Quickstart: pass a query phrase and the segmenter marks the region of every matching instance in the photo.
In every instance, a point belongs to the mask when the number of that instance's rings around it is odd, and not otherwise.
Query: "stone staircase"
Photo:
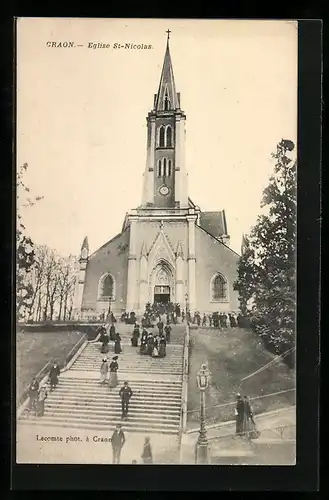
[[[54,427],[112,431],[117,423],[122,422],[126,431],[132,432],[172,434],[179,435],[180,425],[183,363],[183,343],[185,329],[184,325],[174,325],[170,344],[167,345],[167,357],[158,360],[145,355],[139,355],[139,348],[132,347],[130,343],[131,334],[133,329],[131,325],[118,325],[117,330],[121,335],[123,352],[118,356],[119,369],[118,374],[119,384],[116,388],[100,385],[99,381],[101,360],[103,356],[100,342],[89,343],[75,361],[69,370],[61,374],[58,386],[54,391],[48,393],[43,417],[23,416],[20,422],[24,424],[50,426]],[[127,380],[133,392],[127,420],[121,421],[121,401],[119,397],[119,390],[125,380]],[[107,354],[109,361],[114,355],[114,347],[111,341],[110,350]]]
[[[165,358],[153,358],[149,356],[139,354],[139,349],[128,345],[122,344],[122,353],[118,355],[119,373],[127,373],[128,379],[130,373],[158,374],[169,375],[167,374],[177,375],[181,375],[183,368],[183,346],[167,344],[167,354]],[[88,371],[99,371],[100,366],[103,355],[101,352],[101,346],[99,342],[94,344],[89,344],[72,366],[71,370]],[[114,348],[111,342],[110,350],[106,355],[109,360],[114,356]]]

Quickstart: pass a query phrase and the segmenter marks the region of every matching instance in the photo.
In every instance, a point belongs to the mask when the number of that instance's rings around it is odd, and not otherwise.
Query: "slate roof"
[[[214,237],[217,238],[227,234],[227,228],[226,221],[225,212],[223,209],[222,211],[200,212],[200,226],[206,231]]]

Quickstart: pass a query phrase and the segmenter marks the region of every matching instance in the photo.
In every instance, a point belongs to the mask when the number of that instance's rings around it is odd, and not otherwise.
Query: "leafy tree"
[[[241,256],[238,269],[238,278],[232,287],[239,292],[239,300],[241,313],[246,317],[248,314],[248,304],[252,298],[256,288],[256,284],[259,278],[257,272],[257,268],[255,265],[255,252],[250,243],[250,239],[244,235],[241,251]]]
[[[255,225],[252,229],[247,247],[240,260],[238,272],[238,278],[234,286],[239,292],[241,311],[249,315],[254,328],[263,338],[268,347],[278,354],[294,346],[295,322],[295,299],[296,211],[296,176],[297,162],[290,159],[286,153],[293,151],[294,145],[292,141],[282,140],[277,146],[277,151],[272,155],[276,162],[268,187],[264,190],[261,207],[266,209],[267,213],[258,217]],[[253,308],[247,308],[247,300],[252,296],[253,301]]]
[[[28,274],[32,272],[35,257],[34,250],[34,245],[31,239],[26,233],[26,229],[22,221],[22,216],[21,209],[24,207],[32,207],[39,200],[43,197],[33,197],[29,196],[30,190],[23,182],[23,177],[28,167],[27,162],[19,167],[17,178],[17,217],[16,240],[16,301],[17,319],[23,319],[26,309],[30,306],[33,295],[33,286]]]

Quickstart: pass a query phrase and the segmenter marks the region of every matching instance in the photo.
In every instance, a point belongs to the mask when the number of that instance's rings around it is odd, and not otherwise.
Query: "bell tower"
[[[167,30],[167,43],[158,91],[154,96],[153,110],[148,113],[147,122],[147,160],[144,175],[144,184],[142,206],[149,207],[174,209],[188,207],[187,180],[187,174],[185,168],[185,124],[186,116],[180,107],[180,94],[176,92],[173,70],[169,46],[169,39],[170,31]]]

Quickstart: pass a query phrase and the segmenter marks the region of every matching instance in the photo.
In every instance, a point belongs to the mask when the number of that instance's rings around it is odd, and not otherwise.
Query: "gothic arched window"
[[[162,176],[162,164],[161,160],[158,160],[158,170],[157,174],[159,178],[160,177]]]
[[[172,164],[171,160],[168,160],[168,163],[167,174],[169,178],[171,175],[171,162]]]
[[[163,176],[166,176],[167,174],[167,160],[165,157],[163,160]]]
[[[211,300],[214,301],[227,301],[228,297],[228,292],[227,281],[222,274],[218,273],[216,273],[212,279],[211,282]]]
[[[165,147],[165,129],[162,125],[162,127],[160,127],[159,134],[159,147]]]
[[[166,129],[166,147],[172,147],[172,130],[171,126],[168,126]]]
[[[103,300],[110,299],[114,300],[115,286],[114,279],[112,275],[109,273],[107,273],[100,278],[99,285],[99,294],[98,292],[99,299],[105,299]]]

